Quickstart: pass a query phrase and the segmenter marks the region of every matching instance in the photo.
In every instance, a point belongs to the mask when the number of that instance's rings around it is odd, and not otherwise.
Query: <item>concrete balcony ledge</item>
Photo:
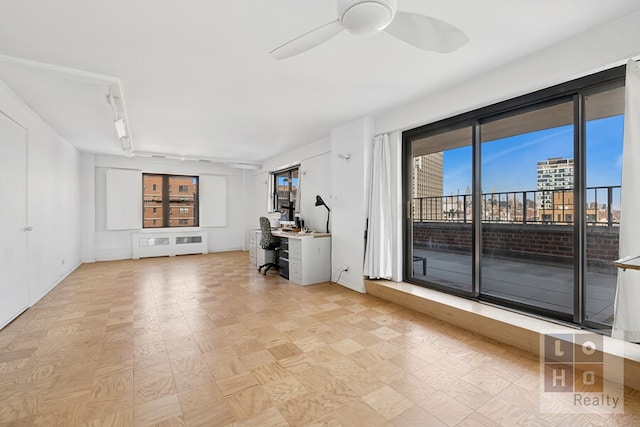
[[[468,330],[529,352],[536,355],[540,354],[541,342],[546,334],[571,334],[581,331],[579,329],[508,310],[480,302],[474,301],[407,283],[381,280],[364,280],[367,293]],[[603,342],[605,356],[622,359],[624,364],[624,385],[640,391],[640,345],[618,340],[605,336]]]

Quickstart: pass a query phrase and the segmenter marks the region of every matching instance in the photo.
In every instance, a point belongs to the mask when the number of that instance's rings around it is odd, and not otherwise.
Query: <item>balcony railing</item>
[[[481,217],[483,222],[526,224],[572,224],[574,217],[574,198],[573,189],[562,189],[485,193],[481,194]],[[451,195],[444,196],[413,198],[413,222],[448,222],[471,223],[473,215],[472,195]],[[587,187],[586,198],[586,221],[588,225],[619,226],[620,211],[612,206],[620,206],[620,186],[601,186],[599,187]]]

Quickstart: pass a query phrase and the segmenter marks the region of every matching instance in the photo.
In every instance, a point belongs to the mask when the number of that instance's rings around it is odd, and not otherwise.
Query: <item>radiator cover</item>
[[[208,254],[207,232],[201,231],[173,231],[151,232],[144,231],[133,233],[132,238],[132,258],[137,259],[146,257],[169,256],[192,254]]]

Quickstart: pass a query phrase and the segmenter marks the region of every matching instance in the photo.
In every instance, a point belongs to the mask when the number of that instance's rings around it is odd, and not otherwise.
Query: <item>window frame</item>
[[[278,196],[278,185],[277,181],[279,176],[286,174],[288,175],[289,183],[287,192],[289,203],[288,207],[283,208],[288,211],[288,215],[289,221],[294,221],[295,214],[299,212],[300,196],[300,164],[295,164],[297,165],[271,172],[270,183],[270,195],[269,193],[270,200],[269,204],[270,208],[270,212],[280,212],[280,206],[278,206],[279,197]],[[293,176],[294,172],[297,172],[297,184],[295,190],[296,197],[293,206],[291,204],[291,195],[293,192]]]
[[[402,215],[404,219],[402,228],[403,238],[403,275],[406,281],[474,300],[481,300],[518,310],[525,308],[529,312],[533,312],[527,307],[522,307],[517,304],[509,304],[484,297],[480,293],[480,277],[482,246],[482,227],[480,201],[482,192],[480,171],[481,149],[480,127],[482,123],[512,114],[521,113],[529,109],[534,110],[545,104],[556,102],[562,99],[572,98],[574,111],[574,151],[576,158],[574,185],[576,189],[575,212],[576,220],[574,234],[575,269],[574,276],[574,314],[570,322],[595,329],[606,330],[609,326],[585,320],[584,311],[586,307],[584,294],[586,267],[586,210],[585,206],[586,170],[585,163],[586,153],[586,132],[585,97],[591,93],[624,84],[626,66],[623,65],[600,72],[474,110],[405,131],[402,135]],[[413,259],[413,245],[411,208],[412,204],[412,167],[413,163],[412,142],[419,139],[458,129],[465,126],[472,126],[473,173],[472,188],[474,212],[472,238],[472,292],[458,292],[433,284],[418,283],[412,279]],[[555,318],[553,314],[541,309],[537,314]]]
[[[142,228],[151,230],[156,229],[171,229],[176,228],[199,227],[199,215],[200,177],[196,175],[164,174],[162,173],[142,172]],[[171,225],[171,199],[172,189],[170,183],[172,178],[188,178],[195,181],[196,192],[193,202],[193,209],[194,213],[193,224],[180,225],[182,218],[178,217],[177,224]],[[162,226],[145,226],[145,178],[151,176],[160,177],[162,181],[162,202],[161,206],[153,207],[154,211],[160,207],[162,214],[162,218],[149,218],[155,225],[156,221],[162,221]],[[178,190],[177,195],[182,194]],[[182,209],[178,205],[177,209]]]

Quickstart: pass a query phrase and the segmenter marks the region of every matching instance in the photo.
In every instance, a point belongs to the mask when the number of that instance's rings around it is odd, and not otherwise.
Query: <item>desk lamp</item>
[[[330,209],[326,204],[322,198],[318,195],[316,197],[315,207],[321,206],[325,206],[328,212],[326,230],[327,233],[329,233],[329,225]]]

